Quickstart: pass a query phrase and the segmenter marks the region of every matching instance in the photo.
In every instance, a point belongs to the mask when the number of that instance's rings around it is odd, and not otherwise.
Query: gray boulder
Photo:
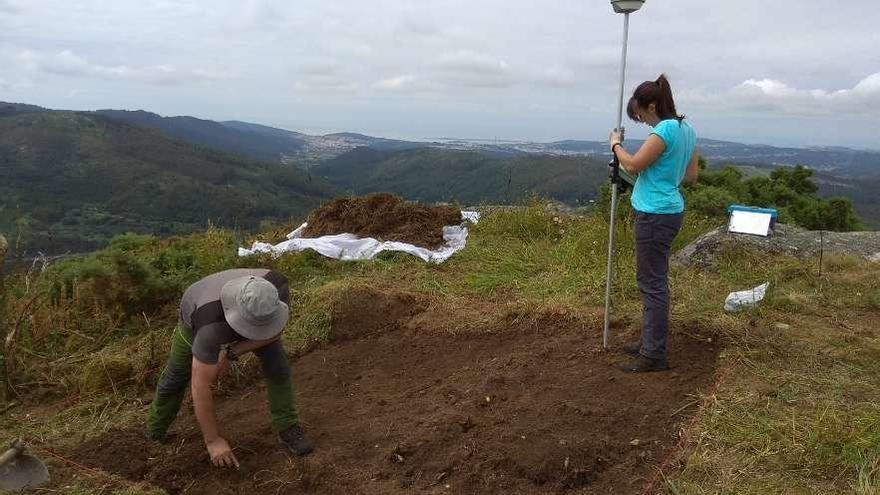
[[[835,253],[853,255],[871,261],[880,262],[880,232],[873,231],[855,232],[827,232],[811,231],[790,225],[776,224],[771,235],[767,237],[728,233],[726,226],[708,232],[674,254],[672,258],[673,263],[686,266],[708,267],[714,263],[719,252],[730,248],[745,247],[769,253],[779,253],[803,258],[818,257],[822,249],[827,253]]]

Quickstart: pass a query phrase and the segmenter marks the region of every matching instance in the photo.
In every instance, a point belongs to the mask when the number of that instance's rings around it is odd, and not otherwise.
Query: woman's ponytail
[[[655,82],[658,89],[657,99],[655,103],[658,115],[663,119],[668,118],[674,118],[680,121],[685,117],[677,114],[670,84],[665,74],[661,74]]]
[[[677,113],[670,84],[665,74],[661,74],[656,81],[646,81],[638,86],[629,102],[627,109],[627,113],[633,120],[637,120],[635,110],[635,106],[647,109],[652,102],[655,106],[657,115],[661,120],[676,119],[680,122],[686,117]]]

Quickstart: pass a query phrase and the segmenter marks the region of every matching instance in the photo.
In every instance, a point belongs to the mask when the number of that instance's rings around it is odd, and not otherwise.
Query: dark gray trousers
[[[682,225],[683,214],[653,214],[636,211],[635,228],[637,281],[642,297],[644,306],[641,335],[641,355],[653,359],[667,359],[667,343],[669,304],[668,267],[672,243]]]

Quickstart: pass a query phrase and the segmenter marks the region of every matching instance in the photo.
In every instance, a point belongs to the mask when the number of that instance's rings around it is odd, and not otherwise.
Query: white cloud
[[[432,72],[430,79],[446,86],[478,88],[506,88],[516,83],[509,64],[503,59],[468,50],[460,50],[455,52],[444,54],[428,65],[428,70]]]
[[[382,80],[372,85],[375,89],[391,91],[397,91],[410,88],[418,81],[418,76],[407,74]]]
[[[266,29],[279,25],[284,19],[282,11],[272,2],[268,0],[246,0],[240,3],[236,2],[230,10],[226,19],[226,27],[237,32],[247,32]]]
[[[18,1],[12,0],[0,0],[0,14],[19,14],[24,12],[25,8],[24,4]]]
[[[298,91],[310,93],[351,93],[357,91],[360,87],[358,83],[340,75],[332,74],[306,74],[295,81],[293,85],[294,89]]]
[[[536,72],[529,77],[531,83],[537,86],[547,86],[553,88],[570,88],[582,84],[583,80],[579,78],[575,70],[571,68],[559,65],[541,69]]]
[[[559,0],[442,0],[431,2],[336,0],[152,0],[145,2],[108,2],[104,0],[0,0],[0,73],[5,88],[34,80],[30,87],[7,91],[21,101],[72,108],[136,107],[214,118],[248,119],[291,126],[349,128],[376,133],[412,128],[416,121],[424,135],[495,136],[515,139],[604,138],[616,106],[622,19],[612,13],[607,1]],[[673,2],[651,1],[631,20],[627,89],[662,72],[670,74],[680,110],[696,120],[718,118],[717,135],[749,128],[748,119],[784,121],[774,133],[751,136],[751,140],[785,137],[810,143],[837,139],[806,128],[827,116],[852,136],[852,143],[874,144],[877,132],[869,132],[880,76],[864,77],[880,71],[880,52],[864,48],[880,44],[880,9],[868,9],[856,16],[844,9],[829,9],[827,0],[715,2],[707,11],[704,0],[677,0]],[[71,86],[82,91],[65,100]],[[152,84],[147,92],[134,86]],[[681,12],[699,12],[699,19]]]
[[[730,92],[734,102],[743,107],[750,108],[768,109],[789,114],[810,115],[820,115],[861,114],[874,113],[880,102],[880,72],[870,75],[858,82],[853,88],[832,90],[820,89],[798,89],[776,79],[748,79]]]
[[[846,116],[861,117],[875,113],[875,109],[880,105],[880,72],[870,75],[857,82],[852,88],[840,89],[800,89],[778,79],[747,79],[735,87],[720,91],[713,91],[703,88],[683,90],[677,96],[682,108],[696,108],[710,110],[714,112],[742,111],[781,116],[821,117],[826,116]]]
[[[853,93],[861,95],[875,95],[880,94],[880,71],[867,77],[858,83],[853,89]]]
[[[396,28],[401,35],[414,35],[418,37],[430,38],[441,34],[441,30],[437,24],[430,19],[412,12],[405,12],[398,21]]]
[[[29,70],[64,76],[106,79],[125,80],[158,85],[177,85],[204,81],[228,79],[231,75],[204,69],[179,69],[170,65],[133,66],[125,65],[103,65],[90,62],[87,58],[79,55],[69,50],[64,50],[54,54],[46,54],[24,49],[18,56],[19,62],[25,65]]]
[[[456,94],[460,96],[467,90],[502,89],[510,87],[522,81],[508,63],[503,59],[469,50],[460,50],[443,54],[415,68],[410,72],[383,78],[371,85],[373,89],[386,92],[430,94],[435,97]]]

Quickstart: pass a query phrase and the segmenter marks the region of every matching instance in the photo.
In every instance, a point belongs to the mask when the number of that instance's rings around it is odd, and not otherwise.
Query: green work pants
[[[182,405],[191,376],[192,362],[192,331],[179,324],[174,332],[171,349],[166,366],[158,382],[155,398],[151,405],[147,428],[148,435],[152,438],[159,439],[163,438]],[[297,424],[298,418],[294,403],[294,390],[291,377],[291,371],[287,356],[279,340],[259,349],[254,352],[260,361],[267,388],[273,428],[277,433]]]

